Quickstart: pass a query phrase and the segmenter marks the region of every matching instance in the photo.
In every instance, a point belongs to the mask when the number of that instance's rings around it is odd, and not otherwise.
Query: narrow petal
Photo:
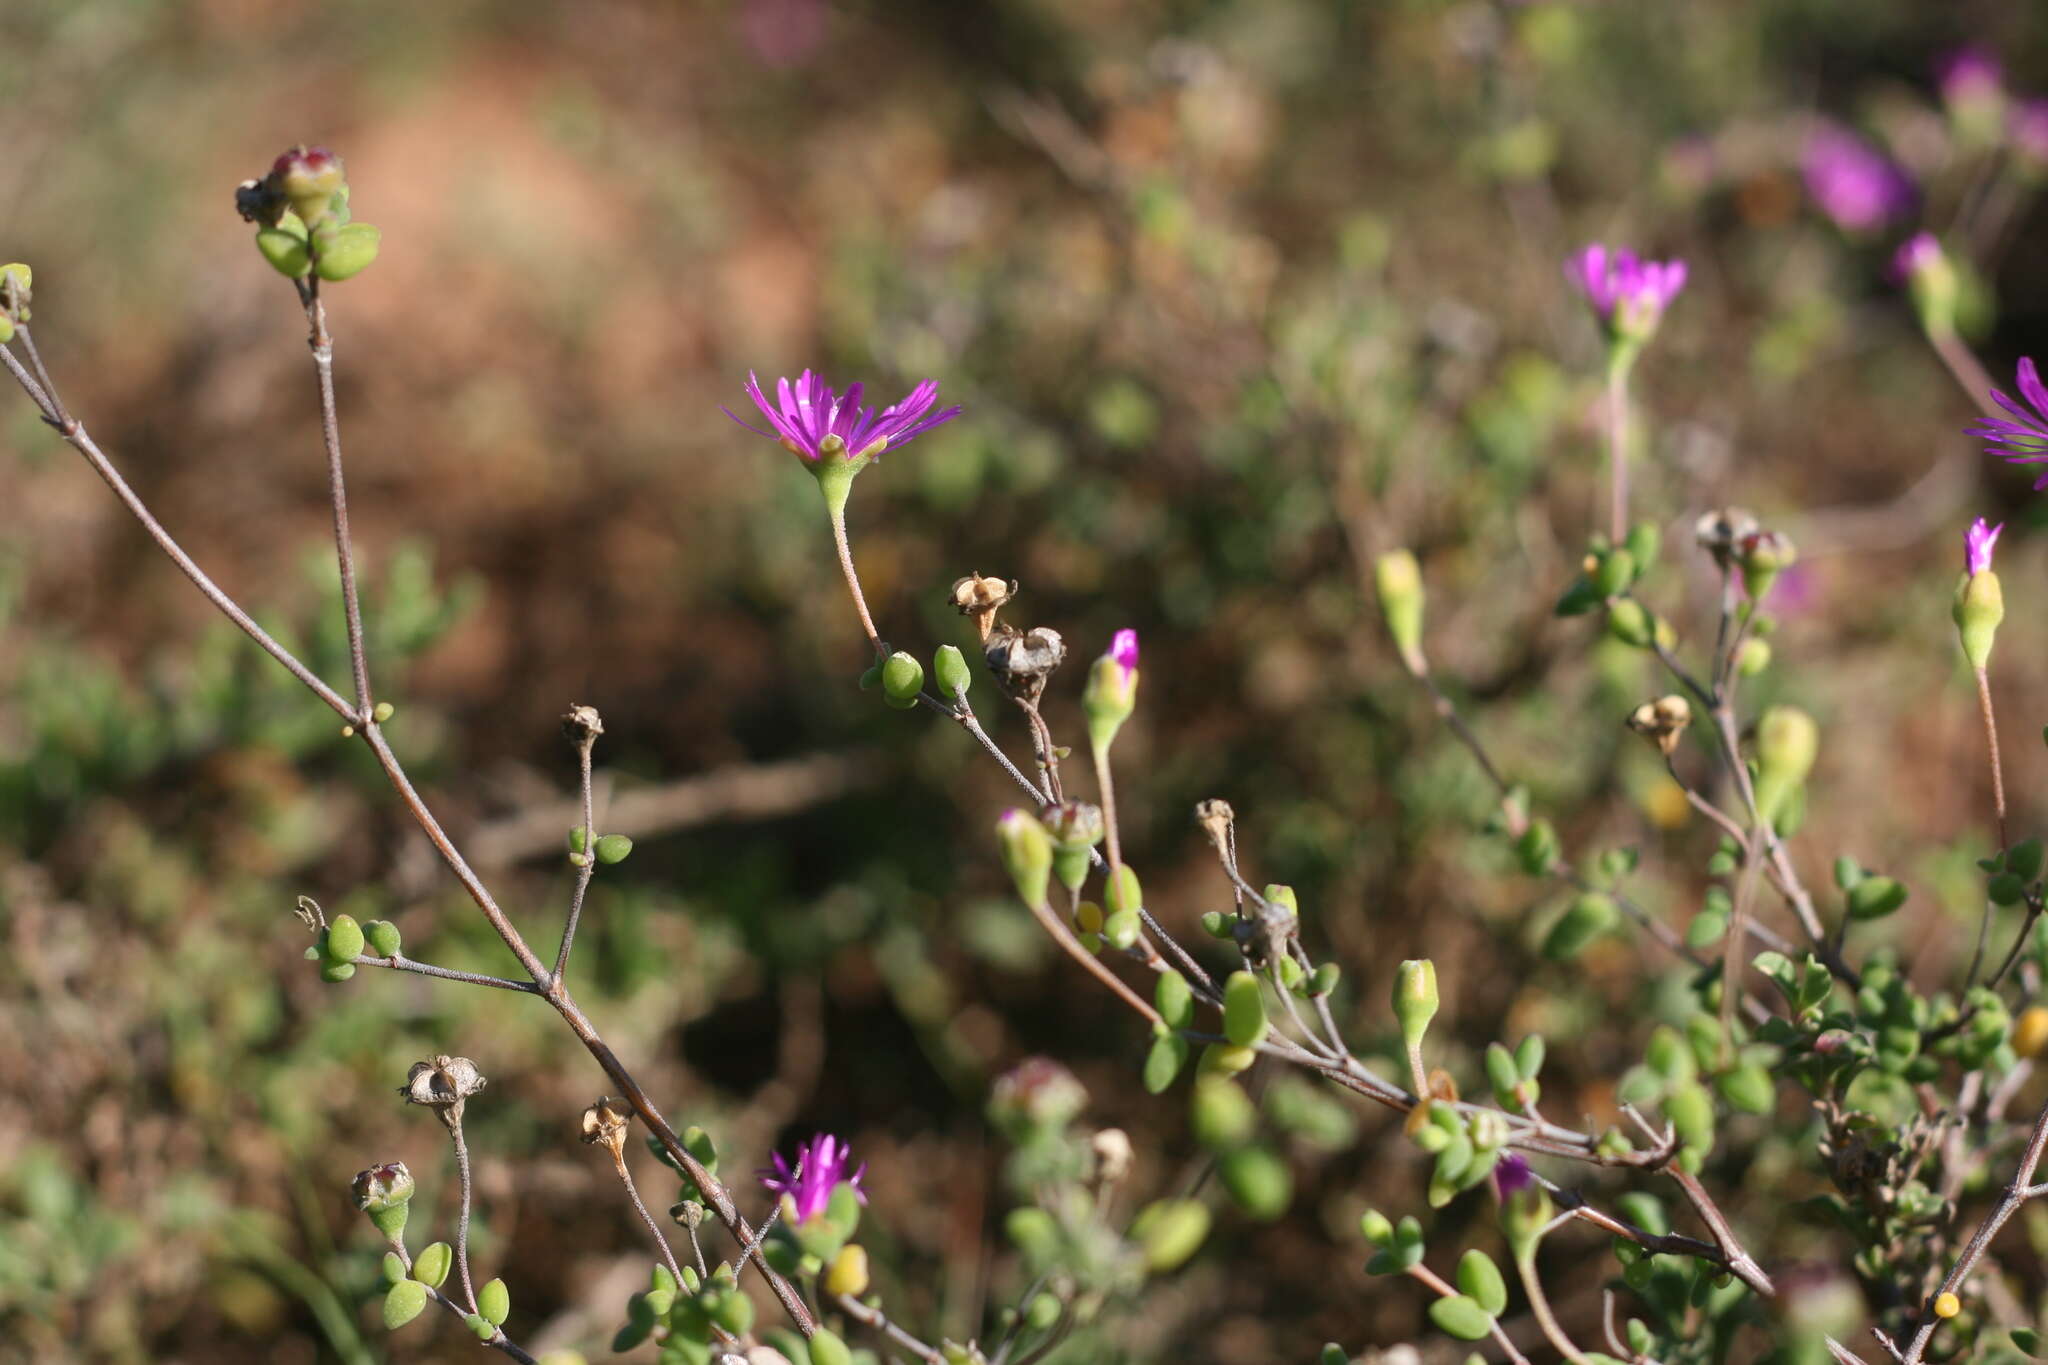
[[[2032,407],[2042,423],[2048,424],[2048,388],[2044,388],[2033,359],[2029,357],[2020,359],[2017,369],[2017,382],[2023,396]]]

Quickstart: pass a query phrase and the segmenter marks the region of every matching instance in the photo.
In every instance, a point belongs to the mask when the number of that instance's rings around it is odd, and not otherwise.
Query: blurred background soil
[[[1145,1037],[1006,900],[988,830],[1012,794],[962,733],[856,690],[864,653],[815,494],[794,460],[723,418],[748,371],[864,379],[884,402],[927,375],[968,412],[860,479],[851,532],[883,635],[919,653],[972,636],[943,595],[969,569],[1021,579],[1018,624],[1051,624],[1087,659],[1127,624],[1145,638],[1144,705],[1119,747],[1126,848],[1169,925],[1228,902],[1188,812],[1204,796],[1234,803],[1251,877],[1296,885],[1314,937],[1346,964],[1341,1010],[1362,1048],[1388,1048],[1391,965],[1427,953],[1442,971],[1444,1064],[1469,1076],[1486,1041],[1549,1032],[1546,1109],[1605,1119],[1615,1079],[1681,982],[1649,943],[1621,936],[1562,968],[1533,953],[1555,899],[1479,831],[1488,792],[1398,667],[1356,568],[1362,555],[1413,544],[1431,588],[1430,653],[1502,760],[1578,848],[1639,846],[1647,897],[1677,922],[1697,908],[1711,843],[1619,721],[1653,686],[1640,658],[1585,648],[1594,626],[1548,614],[1599,514],[1598,340],[1558,263],[1588,239],[1685,257],[1693,276],[1636,377],[1644,417],[1636,505],[1666,528],[1665,601],[1683,631],[1711,628],[1708,571],[1685,546],[1700,511],[1739,500],[1802,546],[1759,700],[1796,700],[1825,730],[1803,859],[1879,858],[1919,888],[1890,930],[1929,979],[1970,949],[1987,787],[1972,696],[1946,616],[1968,517],[2011,520],[1999,557],[2010,608],[1994,670],[2018,830],[2041,816],[2045,523],[2021,473],[1987,463],[1961,432],[1973,405],[1927,349],[1885,264],[1898,239],[1925,223],[1973,262],[1972,341],[1995,376],[2048,343],[2048,221],[2013,153],[1971,145],[1939,106],[1934,57],[1967,41],[2001,54],[2014,92],[2048,89],[2048,10],[2019,4],[1704,0],[1683,5],[1185,0],[618,3],[12,0],[0,17],[0,255],[35,266],[37,335],[72,407],[206,569],[338,680],[344,675],[312,377],[293,293],[254,253],[231,190],[300,140],[346,157],[356,214],[384,231],[376,267],[330,293],[355,530],[393,743],[529,934],[551,944],[571,880],[558,843],[575,772],[556,719],[574,701],[601,708],[607,798],[668,791],[628,864],[599,874],[573,970],[586,1007],[673,1118],[713,1132],[735,1177],[819,1126],[847,1135],[868,1164],[880,1288],[903,1321],[964,1338],[1019,1286],[1000,1239],[999,1145],[981,1115],[990,1078],[1034,1051],[1065,1059],[1138,1146],[1137,1198],[1187,1177],[1184,1099],[1133,1085]],[[419,957],[494,972],[511,965],[330,716],[224,627],[17,395],[0,422],[0,1360],[224,1362],[468,1358],[458,1323],[388,1342],[367,1304],[378,1261],[345,1184],[373,1160],[407,1159],[430,1206],[452,1197],[438,1132],[392,1094],[416,1057],[465,1052],[491,1077],[472,1111],[484,1264],[502,1266],[530,1343],[601,1355],[649,1255],[574,1121],[603,1079],[538,1003],[375,972],[327,987],[304,960],[294,897],[398,922]],[[1223,1211],[1210,1251],[1064,1360],[1304,1361],[1324,1339],[1361,1351],[1421,1332],[1421,1292],[1363,1275],[1357,1210],[1419,1204],[1418,1160],[1385,1115],[1359,1110],[1356,1145],[1298,1146],[1295,1211],[1271,1226]],[[1798,158],[1818,119],[1857,128],[1920,185],[1915,210],[1875,231],[1842,232],[1807,199]],[[1807,1147],[1775,1138],[1708,1173],[1766,1261],[1838,1256],[1836,1241],[1746,1185],[1820,1183]],[[1563,1311],[1590,1321],[1601,1273],[1595,1255],[1554,1267]],[[1024,730],[990,697],[980,709],[1015,756]],[[1075,736],[1078,666],[1047,709]]]

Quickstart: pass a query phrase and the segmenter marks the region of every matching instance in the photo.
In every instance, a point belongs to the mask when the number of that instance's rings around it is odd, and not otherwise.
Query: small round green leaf
[[[1251,1047],[1264,1041],[1270,1026],[1267,1019],[1259,981],[1251,972],[1241,970],[1231,974],[1224,987],[1224,1033],[1233,1045]]]
[[[510,1305],[509,1290],[502,1278],[494,1278],[479,1289],[477,1293],[478,1312],[493,1325],[502,1325],[509,1315]]]
[[[1469,1341],[1481,1340],[1491,1333],[1493,1317],[1472,1298],[1464,1294],[1439,1299],[1429,1306],[1429,1317],[1439,1329],[1460,1340]]]
[[[425,1308],[429,1299],[427,1286],[415,1280],[404,1280],[390,1288],[383,1301],[382,1314],[386,1328],[392,1330],[402,1327],[418,1316]]]

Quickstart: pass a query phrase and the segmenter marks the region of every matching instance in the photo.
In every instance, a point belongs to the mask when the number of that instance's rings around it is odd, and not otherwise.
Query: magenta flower
[[[1497,1196],[1503,1201],[1529,1187],[1534,1183],[1535,1177],[1527,1158],[1518,1153],[1510,1152],[1503,1155],[1496,1164],[1492,1173]]]
[[[1826,214],[1844,231],[1863,231],[1879,227],[1908,210],[1916,199],[1912,183],[1898,167],[1860,138],[1836,126],[1822,126],[1807,139],[1802,171],[1808,191]]]
[[[865,1164],[848,1176],[847,1169],[851,1160],[850,1149],[831,1134],[818,1134],[810,1142],[799,1145],[794,1171],[779,1152],[772,1154],[773,1168],[756,1172],[762,1184],[772,1192],[790,1197],[794,1203],[797,1223],[807,1222],[825,1210],[835,1188],[842,1182],[851,1183],[858,1201],[864,1205],[868,1201],[859,1186],[865,1171]]]
[[[1139,659],[1139,645],[1137,633],[1134,629],[1126,628],[1115,633],[1108,657],[1123,669],[1127,675],[1137,670]]]
[[[1680,260],[1661,262],[1644,260],[1628,249],[1613,250],[1598,243],[1590,244],[1566,261],[1566,277],[1581,290],[1597,317],[1613,332],[1643,338],[1653,332],[1665,309],[1685,286],[1688,271],[1686,263]]]
[[[1991,527],[1985,518],[1979,517],[1973,521],[1966,534],[1966,571],[1970,578],[1990,571],[1996,542],[2003,528],[2003,523]]]
[[[791,452],[812,463],[831,455],[864,463],[959,415],[958,405],[931,414],[939,390],[936,381],[922,380],[904,399],[878,412],[860,406],[863,385],[855,383],[838,395],[817,375],[806,369],[793,386],[786,378],[777,381],[775,405],[771,405],[752,372],[745,388],[772,428],[764,432],[722,407],[728,417],[760,435],[776,438]]]
[[[2032,358],[2022,358],[2017,368],[2017,385],[2024,402],[2017,401],[2000,390],[1991,390],[1991,396],[2013,419],[1983,418],[1968,432],[1986,442],[1985,453],[2016,464],[2030,464],[2048,461],[2048,387],[2043,386]],[[2035,491],[2048,487],[2048,473],[2034,483]]]
[[[2003,74],[2002,66],[1996,55],[1981,47],[1972,45],[1955,50],[1942,57],[1936,64],[1937,82],[1944,102],[1952,106],[1995,98],[2001,93]]]

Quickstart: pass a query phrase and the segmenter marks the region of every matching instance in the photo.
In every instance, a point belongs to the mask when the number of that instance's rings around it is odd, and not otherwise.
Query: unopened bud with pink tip
[[[2001,583],[1992,568],[1993,552],[2004,525],[1992,526],[1981,516],[1970,526],[1965,537],[1966,569],[1957,585],[1952,613],[1964,651],[1973,669],[1981,671],[1987,666],[1997,629],[2004,616]]]
[[[1126,628],[1117,632],[1108,651],[1092,665],[1083,698],[1083,708],[1088,720],[1091,741],[1098,747],[1106,747],[1113,739],[1118,729],[1134,710],[1138,676],[1139,645],[1136,630]]]

